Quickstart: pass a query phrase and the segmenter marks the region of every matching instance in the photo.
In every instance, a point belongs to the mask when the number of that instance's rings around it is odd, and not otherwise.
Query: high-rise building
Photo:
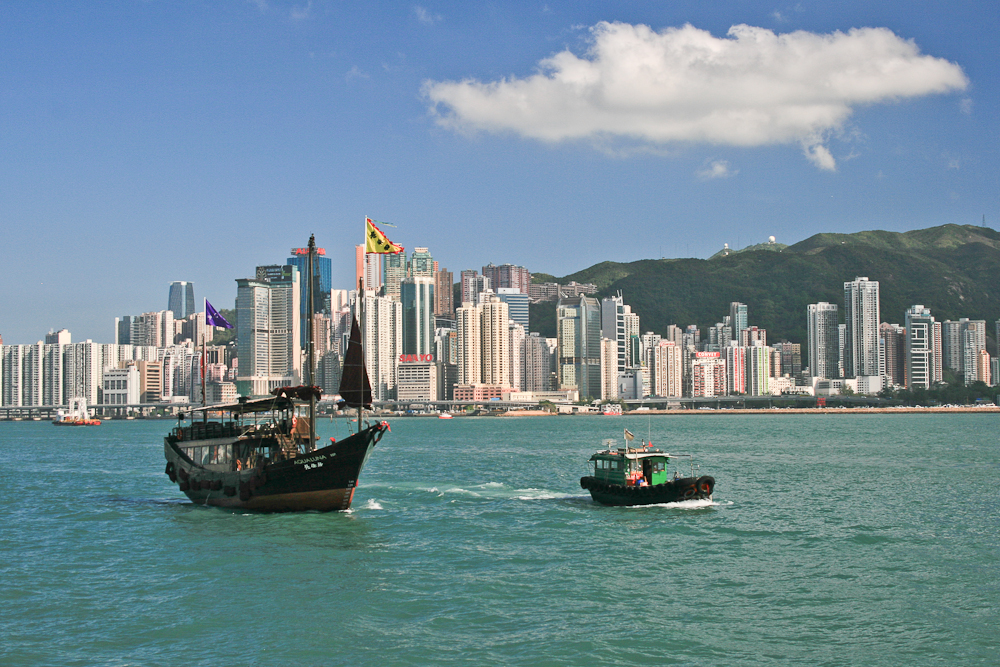
[[[726,391],[726,361],[721,356],[720,352],[713,351],[697,352],[692,362],[692,397],[714,397],[724,395]]]
[[[392,254],[388,254],[384,255],[383,263],[384,267],[384,283],[383,288],[385,296],[399,302],[400,298],[400,286],[407,273],[407,263],[405,254],[402,252]]]
[[[501,288],[511,288],[516,289],[524,294],[529,295],[530,278],[530,274],[525,267],[508,264],[504,264],[500,266],[496,266],[491,263],[482,268],[482,275],[490,281],[489,285],[492,289],[497,290]]]
[[[573,299],[560,299],[557,303],[558,376],[560,389],[577,388],[581,399],[588,397],[592,399],[601,396],[600,358],[601,324],[601,307],[597,299],[582,295]]]
[[[601,399],[606,401],[611,400],[616,400],[619,396],[619,387],[618,382],[619,378],[617,348],[617,342],[608,338],[602,336],[601,343]]]
[[[748,327],[748,309],[746,304],[738,302],[731,302],[729,315],[731,328],[731,339],[736,341],[740,340],[740,332],[744,329]]]
[[[352,306],[354,316],[358,318],[361,331],[365,361],[372,387],[373,401],[387,401],[396,399],[398,360],[403,348],[402,304],[397,300],[379,296],[372,290],[364,290],[360,299],[356,296]]]
[[[533,392],[549,391],[551,387],[550,377],[551,373],[551,355],[545,338],[540,337],[537,332],[533,332],[524,338],[522,359],[523,369],[522,376],[523,390]]]
[[[906,333],[904,328],[897,324],[883,323],[880,326],[880,336],[882,349],[884,386],[906,387]]]
[[[615,342],[617,350],[617,373],[623,373],[628,366],[627,359],[627,341],[625,323],[625,307],[620,290],[616,295],[604,298],[601,303],[601,337]]]
[[[650,366],[651,380],[651,394],[658,397],[681,397],[683,393],[683,358],[681,348],[672,341],[661,341],[653,348],[652,362]]]
[[[766,330],[755,326],[747,327],[741,330],[739,339],[742,346],[751,346],[759,344],[765,346],[767,345],[766,336]]]
[[[869,281],[867,277],[857,277],[854,281],[844,282],[845,308],[845,326],[844,368],[846,377],[879,376],[879,339],[878,335],[880,320],[879,285],[878,281]]]
[[[839,366],[840,349],[839,330],[839,317],[837,305],[824,302],[807,305],[807,341],[809,364],[809,372],[811,376],[830,379],[840,377]]]
[[[509,316],[511,320],[521,325],[526,332],[529,330],[529,296],[516,288],[500,288],[496,290],[497,295],[502,301],[508,305]]]
[[[509,319],[508,324],[509,339],[508,348],[510,357],[509,366],[509,380],[506,384],[516,391],[520,391],[524,389],[523,374],[523,363],[524,341],[527,333],[524,327],[513,319]],[[528,295],[521,295],[526,298]]]
[[[934,353],[941,347],[937,339],[939,329],[929,309],[921,305],[914,305],[905,313],[906,347],[906,379],[908,388],[923,388],[928,389],[934,384],[937,373],[937,367],[941,365],[940,356]]]
[[[507,304],[502,302],[498,297],[494,296],[481,306],[482,316],[481,332],[482,384],[507,386],[510,376],[510,365],[511,361],[510,348],[509,317]]]
[[[629,305],[624,305],[624,312],[625,337],[626,347],[626,364],[629,368],[641,366],[641,343],[639,339],[640,333],[640,319],[637,313],[633,313]]]
[[[435,263],[427,247],[416,247],[411,255],[407,269],[407,275],[414,276],[421,276],[433,278],[435,270]]]
[[[196,312],[195,305],[193,283],[185,281],[175,281],[170,284],[168,296],[168,303],[167,310],[172,311],[174,319],[183,319]]]
[[[968,385],[980,380],[985,381],[982,372],[980,353],[986,349],[986,325],[985,320],[975,320],[966,322],[961,332],[962,372],[964,383]]]
[[[434,282],[432,277],[423,275],[404,278],[400,286],[403,318],[403,354],[415,354],[422,355],[434,353],[434,341],[435,321],[433,312],[434,298]]]
[[[746,348],[746,371],[747,395],[758,396],[770,395],[770,381],[771,377],[770,364],[772,348],[757,344]]]
[[[351,289],[355,291],[359,289],[359,280],[361,289],[371,290],[376,292],[380,290],[383,284],[382,259],[384,255],[380,253],[365,253],[365,245],[356,245],[355,249],[356,253],[356,271],[355,282]]]
[[[479,303],[479,294],[487,290],[491,289],[491,283],[488,278],[481,276],[474,270],[463,270],[461,273],[461,293],[462,303]]]
[[[456,310],[456,333],[458,376],[458,384],[465,385],[482,384],[481,313],[481,306],[470,302],[466,302]]]
[[[747,347],[732,345],[725,349],[727,388],[726,393],[732,395],[747,393]]]
[[[441,269],[434,274],[435,284],[435,298],[434,315],[450,319],[454,319],[455,315],[453,281],[453,273],[445,269]]]
[[[312,292],[313,296],[313,312],[329,316],[332,311],[331,299],[332,281],[332,262],[330,258],[325,256],[325,249],[319,248],[313,258]],[[293,255],[286,260],[287,265],[294,266],[298,269],[300,280],[300,345],[306,350],[306,342],[309,305],[308,300],[310,278],[308,274],[308,264],[309,260],[307,248],[292,249]]]
[[[782,341],[774,344],[772,347],[781,353],[781,366],[782,374],[794,377],[798,376],[802,372],[801,344]]]
[[[279,268],[279,272],[267,279],[237,279],[237,331],[239,367],[237,386],[240,395],[266,396],[272,389],[288,384],[297,384],[301,381],[300,278],[297,267],[287,265]],[[165,362],[163,370],[165,388],[167,387],[169,368]],[[261,269],[266,267],[258,267],[258,276],[262,275]]]

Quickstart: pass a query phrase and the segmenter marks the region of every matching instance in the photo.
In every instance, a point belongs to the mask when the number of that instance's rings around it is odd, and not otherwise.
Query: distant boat
[[[453,415],[449,413],[445,412],[438,414],[438,419],[452,419]]]
[[[101,425],[101,421],[97,419],[91,418],[86,401],[85,397],[76,397],[70,399],[69,410],[65,413],[61,410],[57,412],[57,417],[52,423],[57,426],[92,426]]]
[[[621,405],[616,403],[609,403],[604,406],[603,411],[603,415],[608,416],[622,416],[623,412]]]
[[[179,423],[164,439],[167,475],[193,502],[203,505],[274,512],[346,510],[350,507],[361,471],[374,447],[390,427],[385,421],[369,424],[363,420],[363,410],[372,406],[371,386],[365,367],[358,321],[354,317],[345,359],[340,388],[341,405],[358,409],[358,432],[321,448],[316,448],[315,407],[321,391],[316,386],[283,387],[272,391],[272,397],[193,409],[190,424]],[[312,268],[316,242],[310,238],[308,267]],[[208,413],[222,413],[220,421],[208,421]],[[310,288],[309,303],[313,302]]]
[[[638,448],[629,447],[633,435],[625,430],[625,446],[616,448],[614,440],[605,441],[605,449],[595,453],[590,459],[594,466],[594,474],[582,477],[580,483],[582,488],[588,490],[595,501],[605,505],[626,506],[658,504],[686,500],[711,499],[716,480],[711,476],[683,477],[678,470],[671,476],[667,468],[671,458],[692,458],[685,454],[669,454],[644,443]]]

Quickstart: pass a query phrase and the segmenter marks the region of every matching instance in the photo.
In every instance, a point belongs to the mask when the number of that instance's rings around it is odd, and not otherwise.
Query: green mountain
[[[642,260],[629,263],[604,262],[554,281],[564,284],[573,281],[597,284],[600,297],[622,292],[624,299],[640,317],[641,331],[665,332],[667,326],[696,324],[704,331],[729,313],[730,301],[747,303],[750,323],[768,330],[768,341],[806,342],[806,305],[824,300],[843,308],[843,283],[861,275],[880,282],[881,321],[903,324],[905,310],[915,304],[924,304],[939,321],[964,317],[986,320],[992,338],[992,322],[1000,317],[1000,233],[987,227],[948,225],[903,233],[872,231],[849,234],[818,234],[786,248],[765,244],[726,254],[719,253],[707,260],[695,259]],[[547,336],[555,336],[555,303],[532,304],[531,329]]]

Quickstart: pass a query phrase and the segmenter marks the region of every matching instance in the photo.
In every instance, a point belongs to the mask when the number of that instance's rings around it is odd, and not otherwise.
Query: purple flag
[[[228,322],[206,299],[205,303],[206,309],[206,324],[212,326],[228,329],[232,329],[233,325]]]

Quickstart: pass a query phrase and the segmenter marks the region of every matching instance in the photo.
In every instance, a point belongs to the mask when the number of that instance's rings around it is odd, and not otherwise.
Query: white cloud
[[[973,108],[973,99],[966,97],[960,100],[960,110],[963,114],[967,115],[971,115]]]
[[[715,160],[699,171],[695,174],[702,180],[709,180],[719,178],[727,178],[738,174],[739,170],[730,169],[728,160]]]
[[[370,75],[358,68],[355,64],[345,75],[345,80],[350,81],[357,78],[364,79],[370,79]]]
[[[417,5],[413,7],[413,12],[419,22],[428,25],[433,25],[436,23],[441,21],[443,17],[440,15],[431,13],[423,6]]]
[[[311,14],[312,5],[312,1],[310,0],[302,7],[293,7],[290,13],[290,17],[292,20],[299,21],[309,18]]]
[[[602,22],[591,28],[591,47],[582,58],[566,50],[540,61],[537,74],[483,83],[476,80],[425,82],[424,92],[440,125],[457,130],[505,131],[548,142],[581,139],[603,142],[616,138],[658,146],[686,142],[749,147],[793,143],[801,145],[807,158],[822,169],[835,170],[837,164],[824,141],[829,134],[840,130],[856,106],[965,89],[969,83],[959,65],[921,54],[916,45],[883,28],[863,28],[823,35],[800,31],[784,34],[746,25],[733,26],[723,39],[689,25],[656,32],[647,26]]]

